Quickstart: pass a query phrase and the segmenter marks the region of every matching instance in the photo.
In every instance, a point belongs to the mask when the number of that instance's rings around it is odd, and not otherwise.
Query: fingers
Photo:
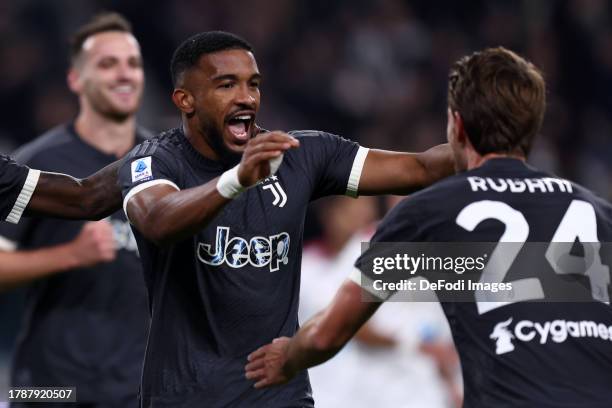
[[[248,361],[252,361],[256,359],[258,359],[266,355],[266,346],[263,346],[258,349],[247,356]]]
[[[245,377],[250,380],[259,380],[265,377],[266,373],[265,368],[259,368],[261,369],[247,371]]]
[[[249,142],[255,144],[269,142],[284,143],[288,143],[290,148],[294,148],[299,147],[299,141],[292,136],[284,132],[280,131],[275,131],[273,132],[267,132],[259,134],[256,138],[250,140]]]
[[[273,385],[271,381],[269,379],[265,378],[259,381],[254,384],[254,388],[258,389],[266,387],[270,385]]]
[[[249,161],[255,164],[255,163],[260,164],[258,163],[266,162],[271,159],[277,157],[279,157],[282,153],[283,152],[277,150],[275,151],[267,151],[255,154],[249,157]]]
[[[265,367],[265,362],[263,358],[261,358],[253,360],[246,365],[245,368],[246,371],[249,372],[261,369],[261,368]]]
[[[250,153],[256,153],[262,151],[266,151],[279,150],[286,151],[292,147],[290,143],[286,142],[281,142],[267,141],[263,142],[249,146]]]

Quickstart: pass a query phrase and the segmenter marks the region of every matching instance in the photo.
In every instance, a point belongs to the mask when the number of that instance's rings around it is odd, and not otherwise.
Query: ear
[[[66,76],[67,83],[69,88],[73,93],[78,94],[80,93],[82,88],[82,84],[80,80],[80,74],[76,68],[72,67],[68,70],[67,77]]]
[[[194,98],[192,94],[188,90],[181,88],[177,88],[173,90],[172,99],[177,108],[186,114],[191,114],[195,111],[194,104]]]

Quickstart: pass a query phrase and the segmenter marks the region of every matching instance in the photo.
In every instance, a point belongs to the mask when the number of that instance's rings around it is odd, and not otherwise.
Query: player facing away
[[[612,240],[612,206],[586,189],[542,172],[524,163],[534,138],[540,129],[545,109],[545,84],[540,72],[530,63],[505,48],[493,48],[459,59],[451,68],[448,95],[448,136],[458,170],[467,170],[411,196],[389,213],[376,232],[372,242],[519,242],[570,243],[561,255],[566,256],[575,240],[598,247],[597,242]],[[515,282],[515,301],[505,303],[487,302],[447,302],[442,304],[461,359],[465,391],[464,407],[581,407],[600,408],[612,406],[611,372],[612,368],[612,311],[609,305],[609,268],[600,261],[605,251],[593,251],[589,270],[576,269],[566,276],[585,282],[593,291],[593,301],[582,303],[529,303],[516,300],[542,300],[542,295],[526,296],[517,280],[522,271],[511,270],[511,262],[489,262],[509,269],[486,267],[481,280],[496,276],[500,282]],[[354,275],[342,285],[331,304],[303,326],[293,338],[280,338],[251,354],[245,368],[247,377],[254,380],[257,388],[287,382],[307,368],[330,359],[380,306],[380,302],[363,302],[359,282],[368,280],[372,273],[365,265],[375,251],[371,248],[358,259]],[[550,263],[543,252],[537,257],[529,257],[529,276],[536,285],[542,285],[547,276],[568,272],[557,262]],[[518,252],[514,262],[526,254]]]
[[[171,66],[175,88],[172,99],[182,114],[182,127],[171,130],[135,149],[119,172],[125,195],[124,206],[134,229],[144,267],[150,302],[151,325],[143,372],[141,395],[143,407],[312,407],[313,402],[306,372],[283,387],[262,391],[254,390],[243,374],[243,362],[249,351],[279,336],[294,334],[299,325],[297,316],[302,239],[307,203],[319,197],[334,194],[368,194],[412,191],[452,173],[452,156],[446,145],[418,154],[413,154],[368,150],[348,140],[321,131],[293,131],[289,135],[276,132],[258,135],[255,121],[259,106],[261,77],[250,44],[232,34],[221,32],[205,32],[188,39],[175,51]],[[242,192],[243,186],[253,186]]]

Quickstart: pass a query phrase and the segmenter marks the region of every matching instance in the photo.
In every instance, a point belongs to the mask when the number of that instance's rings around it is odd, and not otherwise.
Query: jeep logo
[[[218,226],[215,241],[214,248],[209,244],[199,243],[197,253],[198,259],[205,264],[213,266],[219,266],[225,263],[232,268],[241,268],[249,264],[255,267],[263,267],[269,265],[270,271],[273,272],[278,270],[281,263],[286,265],[288,262],[288,256],[290,244],[290,237],[288,233],[284,232],[269,237],[255,236],[247,240],[241,237],[234,237],[229,239],[230,228]]]

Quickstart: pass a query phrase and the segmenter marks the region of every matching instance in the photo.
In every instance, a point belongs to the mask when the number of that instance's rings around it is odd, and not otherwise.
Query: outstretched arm
[[[201,230],[230,200],[220,193],[218,189],[218,177],[203,185],[185,190],[179,190],[171,184],[158,184],[145,189],[138,192],[128,199],[126,208],[128,217],[134,226],[148,239],[159,244],[166,244],[173,243],[192,235]],[[283,132],[273,132],[260,135],[249,141],[238,169],[238,179],[241,185],[245,187],[251,186],[270,174],[270,160],[277,158],[288,149],[298,147],[299,143],[296,139]]]
[[[441,179],[454,174],[454,162],[452,152],[448,144],[441,144],[421,153],[404,153],[370,149],[366,158],[360,180],[358,190],[360,195],[393,194],[404,195],[426,187]]]
[[[120,209],[122,200],[121,190],[117,180],[118,170],[123,160],[118,160],[85,179],[78,179],[64,174],[45,172],[41,172],[38,182],[24,214],[29,215],[51,216],[61,218],[98,220],[104,218]]]
[[[322,363],[332,358],[350,339],[378,308],[382,303],[374,301],[365,301],[362,297],[367,295],[359,285],[348,279],[340,288],[332,302],[326,309],[316,315],[303,326],[292,339],[285,337],[276,339],[271,343],[260,348],[248,356],[248,363],[245,368],[247,379],[255,380],[255,387],[259,388],[286,383],[300,371]]]

